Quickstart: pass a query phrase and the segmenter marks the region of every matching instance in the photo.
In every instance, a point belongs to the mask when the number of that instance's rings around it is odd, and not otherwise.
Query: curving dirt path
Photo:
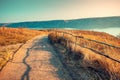
[[[8,62],[8,63],[3,69],[0,73],[0,80],[72,80],[72,79],[69,75],[68,71],[65,69],[63,65],[59,59],[58,55],[57,54],[54,50],[52,46],[49,43],[47,36],[38,36],[34,38],[35,39],[30,40],[16,53],[12,62]]]

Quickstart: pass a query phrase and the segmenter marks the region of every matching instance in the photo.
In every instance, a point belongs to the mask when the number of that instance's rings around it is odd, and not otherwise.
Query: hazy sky
[[[98,17],[115,16],[120,16],[120,0],[0,0],[0,23],[5,22],[15,22],[32,21],[37,21],[48,20],[65,19],[65,20],[68,19],[87,18],[90,17]]]

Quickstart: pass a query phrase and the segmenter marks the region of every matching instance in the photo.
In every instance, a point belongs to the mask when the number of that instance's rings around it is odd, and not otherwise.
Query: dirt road
[[[12,62],[8,62],[8,63],[3,69],[0,73],[0,80],[72,80],[72,79],[69,75],[69,74],[59,59],[58,55],[57,54],[49,43],[48,38],[45,36],[38,36],[33,39],[28,41],[25,45],[24,44],[20,50],[16,53]]]

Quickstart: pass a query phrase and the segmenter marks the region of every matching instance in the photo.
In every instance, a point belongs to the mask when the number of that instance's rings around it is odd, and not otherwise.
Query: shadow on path
[[[29,56],[30,55],[30,52],[34,48],[34,46],[39,46],[40,45],[38,42],[37,43],[35,42],[35,44],[32,47],[27,49],[26,56],[24,58],[22,63],[26,66],[26,70],[23,75],[22,75],[21,80],[30,80],[29,72],[30,73],[31,69],[30,65],[28,64],[29,61],[26,61],[26,60]],[[13,62],[13,63],[20,63],[20,62]],[[34,62],[34,61],[30,61],[30,62]],[[34,41],[36,41],[35,39]],[[36,60],[35,60],[36,61]],[[39,60],[38,61],[39,61]]]
[[[28,65],[26,60],[29,55],[29,52],[31,48],[28,48],[27,53],[26,51],[26,56],[24,57],[23,62],[26,66],[27,67],[26,70],[22,76],[21,80],[30,80],[29,77],[29,73],[31,69],[31,66],[30,68],[29,63]]]

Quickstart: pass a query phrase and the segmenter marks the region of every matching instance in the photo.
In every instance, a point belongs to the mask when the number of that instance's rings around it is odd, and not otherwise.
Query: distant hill
[[[119,27],[120,29],[120,16],[116,17],[109,17],[95,18],[88,18],[82,19],[68,20],[60,20],[46,21],[39,21],[27,22],[13,23],[1,23],[0,26],[3,26],[4,25],[8,27],[12,27],[16,28],[18,27],[33,28],[70,28],[85,29],[97,29],[108,28]]]

